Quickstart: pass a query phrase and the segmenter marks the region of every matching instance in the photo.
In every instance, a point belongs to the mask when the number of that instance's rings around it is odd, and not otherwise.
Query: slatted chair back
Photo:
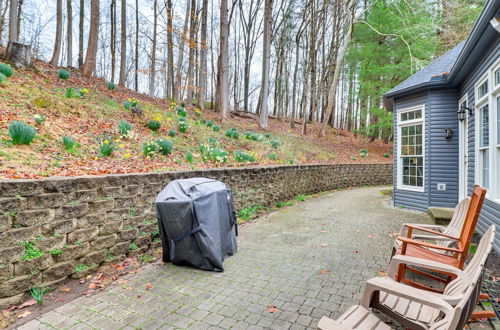
[[[455,207],[453,215],[447,227],[443,231],[443,233],[450,236],[459,237],[463,228],[465,220],[467,216],[469,206],[471,201],[471,197],[466,197],[461,200],[457,206]],[[454,241],[448,241],[444,240],[442,241],[438,241],[437,244],[444,246],[449,246],[457,242]]]
[[[462,275],[456,278],[447,284],[443,293],[450,296],[455,296],[463,294],[471,284],[475,285],[480,280],[482,272],[492,248],[495,235],[495,225],[491,225],[481,239],[476,251],[474,255],[463,271]]]
[[[487,190],[483,188],[476,184],[472,193],[471,199],[465,220],[459,239],[459,247],[463,252],[456,256],[459,258],[459,268],[462,269],[464,265],[473,235],[481,210]]]

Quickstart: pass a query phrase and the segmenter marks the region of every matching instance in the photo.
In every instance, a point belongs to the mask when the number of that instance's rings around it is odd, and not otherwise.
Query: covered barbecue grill
[[[186,265],[204,270],[223,271],[223,261],[237,251],[236,239],[237,231],[236,215],[233,209],[231,192],[223,182],[205,178],[190,178],[170,182],[158,195],[156,199],[156,207],[160,234],[163,250],[163,261],[179,265]]]

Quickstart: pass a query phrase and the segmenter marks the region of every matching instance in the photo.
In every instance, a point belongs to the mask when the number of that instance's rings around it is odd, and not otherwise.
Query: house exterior
[[[500,0],[489,0],[467,39],[423,69],[385,94],[386,102],[393,109],[394,117],[394,192],[393,199],[396,206],[423,211],[427,211],[428,207],[454,207],[458,201],[471,193],[474,183],[487,188],[488,192],[477,227],[478,231],[483,233],[493,222],[500,229]],[[495,251],[500,252],[500,230],[496,230]]]

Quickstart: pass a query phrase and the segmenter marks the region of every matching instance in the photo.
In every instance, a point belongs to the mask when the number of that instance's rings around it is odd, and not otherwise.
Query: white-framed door
[[[465,119],[459,122],[459,200],[461,200],[467,196],[468,186],[468,155],[469,123],[468,112],[466,109],[465,115]],[[468,106],[468,99],[466,94],[458,103],[459,109],[464,107],[467,108]]]

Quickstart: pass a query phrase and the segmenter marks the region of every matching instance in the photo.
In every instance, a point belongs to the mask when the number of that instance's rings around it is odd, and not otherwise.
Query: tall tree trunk
[[[166,97],[174,98],[176,94],[175,92],[174,73],[174,67],[173,44],[173,16],[172,0],[168,0],[166,5],[167,9],[167,70],[168,68],[166,87],[166,94],[165,92]]]
[[[90,26],[89,34],[88,43],[85,61],[83,69],[83,76],[90,77],[94,73],[96,66],[96,58],[98,46],[99,20],[99,0],[91,0]]]
[[[136,0],[135,13],[136,22],[135,45],[135,64],[134,81],[134,85],[135,91],[138,91],[138,82],[139,58],[139,10],[138,8],[139,4],[138,0]]]
[[[125,86],[126,82],[126,72],[127,66],[126,68],[127,48],[127,27],[126,4],[126,0],[121,0],[121,23],[120,21],[121,26],[120,39],[121,39],[120,44],[120,66],[119,81],[119,85]]]
[[[156,67],[156,57],[157,35],[157,17],[158,19],[157,10],[157,0],[154,0],[153,17],[154,15],[153,21],[154,19],[153,26],[153,37],[152,42],[151,59],[151,63],[149,77],[149,96],[154,97],[155,93],[155,89]]]
[[[196,0],[191,0],[190,29],[189,40],[188,45],[189,49],[188,62],[188,70],[187,93],[187,103],[191,105],[195,89],[196,89],[194,79],[195,55],[197,47],[196,32],[197,28],[196,7]]]
[[[69,67],[72,66],[73,49],[73,21],[72,4],[72,0],[67,0],[67,64],[65,64]]]
[[[17,32],[17,40],[19,40],[21,29],[22,13],[22,9],[24,2],[24,0],[18,0],[17,20],[16,22],[17,26],[16,30]]]
[[[317,83],[316,78],[317,56],[316,40],[317,38],[317,27],[316,6],[316,0],[311,0],[311,14],[310,47],[309,53],[310,57],[310,73],[311,77],[310,96],[310,120],[315,121],[315,117],[317,108]]]
[[[216,94],[217,110],[220,111],[221,119],[225,120],[229,118],[229,89],[228,72],[229,68],[228,47],[229,32],[228,9],[228,5],[227,0],[221,0],[220,13],[220,49],[218,61],[217,90]]]
[[[201,27],[201,36],[200,59],[200,74],[199,87],[200,87],[198,96],[199,100],[199,105],[203,110],[204,106],[207,87],[207,33],[208,9],[208,0],[203,0],[202,8]]]
[[[78,61],[78,65],[80,69],[83,69],[84,61],[83,55],[84,49],[83,42],[84,44],[84,20],[85,2],[84,0],[80,0],[79,15],[79,44]]]
[[[270,58],[270,53],[272,30],[272,18],[273,0],[265,0],[264,22],[263,43],[263,60],[262,77],[261,110],[260,115],[259,126],[264,129],[267,129],[268,125],[268,106],[269,84]]]
[[[115,81],[116,65],[116,41],[117,31],[116,27],[117,21],[116,14],[117,16],[116,4],[116,0],[111,0],[110,8],[111,18],[111,34],[110,38],[111,38],[110,44],[111,52],[111,81],[113,82]]]
[[[188,0],[186,2],[187,6],[186,9],[186,13],[183,27],[182,34],[179,47],[179,51],[177,60],[176,75],[175,80],[176,84],[175,88],[176,92],[175,96],[179,101],[182,97],[182,71],[184,56],[184,51],[185,43],[187,36],[187,32],[190,14],[191,2]]]
[[[6,14],[9,7],[9,0],[5,0],[5,6],[3,7],[4,2],[2,1],[4,0],[0,0],[0,47],[3,43],[3,34],[5,23]]]
[[[53,66],[57,66],[59,59],[61,49],[62,35],[63,12],[62,5],[62,0],[57,0],[56,19],[56,24],[55,41],[53,53],[52,57],[49,63]]]
[[[351,40],[354,23],[355,10],[355,6],[351,4],[351,0],[347,0],[344,6],[344,12],[347,17],[347,30],[344,36],[343,42],[342,46],[338,48],[339,52],[337,55],[335,66],[335,69],[331,85],[329,89],[328,97],[328,101],[325,113],[325,119],[322,124],[321,130],[319,132],[318,136],[323,137],[326,135],[326,131],[330,118],[335,107],[336,106],[337,88],[339,82],[342,65],[344,61],[347,54],[349,44]]]
[[[10,0],[9,17],[9,28],[8,41],[7,54],[7,58],[10,58],[11,48],[13,42],[17,42],[18,40],[18,33],[17,28],[18,26],[17,21],[18,17],[17,13],[18,9],[18,0]]]

